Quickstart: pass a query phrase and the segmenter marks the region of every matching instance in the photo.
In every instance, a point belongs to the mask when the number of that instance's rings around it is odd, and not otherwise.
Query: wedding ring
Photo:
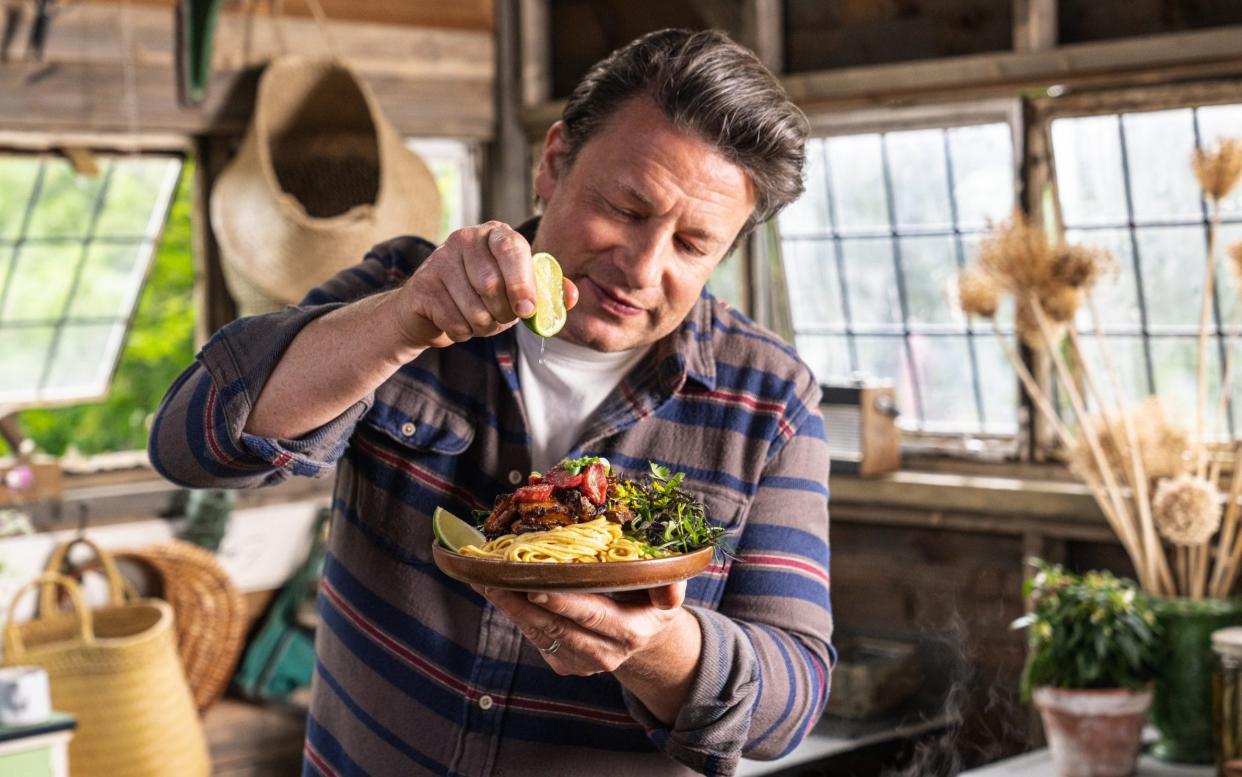
[[[537,646],[540,651],[548,655],[551,655],[557,652],[561,646],[561,640],[555,639],[547,648],[539,647]]]

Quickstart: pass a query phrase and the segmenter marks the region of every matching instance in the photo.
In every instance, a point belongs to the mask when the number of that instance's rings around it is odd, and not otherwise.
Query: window
[[[1209,147],[1221,136],[1242,134],[1242,104],[1053,119],[1050,130],[1060,211],[1069,241],[1097,244],[1110,249],[1120,265],[1117,277],[1100,282],[1095,296],[1101,315],[1105,342],[1131,398],[1157,393],[1184,407],[1194,407],[1200,309],[1206,263],[1208,211],[1189,163],[1195,147]],[[1225,247],[1242,239],[1242,193],[1236,192],[1222,204],[1222,227],[1217,243],[1218,262],[1208,366],[1209,398],[1217,398],[1230,331],[1237,332],[1241,311],[1237,278],[1225,256]],[[1237,435],[1242,421],[1236,414],[1242,394],[1235,379],[1233,396],[1222,414],[1208,413],[1216,433]],[[1084,310],[1078,322],[1081,333],[1095,332],[1090,316]],[[1100,347],[1091,337],[1084,347]]]
[[[432,172],[441,195],[442,210],[440,234],[432,238],[440,242],[454,230],[464,226],[479,223],[481,208],[477,148],[469,142],[450,139],[431,138],[407,139],[406,145],[420,156]]]
[[[95,155],[96,172],[80,175],[68,161],[55,155],[0,155],[0,407],[16,408],[66,404],[102,398],[107,392],[180,173],[181,161],[177,156],[147,156]]]
[[[957,272],[968,262],[987,223],[1008,217],[1014,206],[1014,156],[1011,125],[1006,120],[960,126],[837,135],[814,139],[809,145],[805,195],[780,215],[781,250],[797,349],[822,382],[846,380],[861,373],[895,380],[904,429],[926,432],[1012,435],[1017,429],[1016,380],[988,323],[968,320],[954,302]]]

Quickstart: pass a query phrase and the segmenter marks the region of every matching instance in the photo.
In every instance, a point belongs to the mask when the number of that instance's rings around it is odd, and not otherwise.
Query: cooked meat
[[[604,516],[611,522],[621,524],[631,521],[634,517],[633,513],[625,505],[619,504],[615,504],[604,511]]]
[[[484,524],[483,531],[484,535],[490,539],[507,533],[509,525],[517,515],[512,505],[511,494],[498,498],[496,505]]]
[[[521,518],[513,523],[510,527],[510,531],[515,534],[520,534],[528,532],[549,530],[558,526],[570,525],[578,522],[571,516],[563,512],[547,512],[540,514]]]

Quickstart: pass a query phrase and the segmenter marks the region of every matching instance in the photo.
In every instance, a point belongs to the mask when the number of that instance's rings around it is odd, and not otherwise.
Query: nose
[[[663,272],[665,236],[661,234],[663,230],[647,229],[642,231],[636,230],[629,240],[629,250],[622,259],[624,264],[622,268],[627,282],[633,288],[640,289],[658,286]]]

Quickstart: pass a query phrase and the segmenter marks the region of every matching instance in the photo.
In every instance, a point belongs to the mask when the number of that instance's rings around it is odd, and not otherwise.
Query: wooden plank
[[[448,3],[441,0],[319,0],[325,15],[331,21],[351,20],[394,25],[463,29],[490,31],[492,27],[493,0],[454,0]],[[282,12],[286,17],[305,18],[313,16],[306,0],[294,0],[282,4]],[[128,0],[133,6],[166,9],[171,14],[174,0]],[[116,5],[115,0],[84,0],[85,4]],[[226,10],[224,16],[237,15]]]
[[[127,72],[122,66],[87,63],[61,63],[48,66],[31,63],[14,63],[0,67],[0,129],[33,131],[152,132],[177,132],[189,134],[240,133],[248,123],[258,72],[216,72],[204,104],[190,110],[177,107],[171,69],[160,66],[139,66]],[[494,131],[491,81],[440,81],[364,75],[392,124],[405,135],[444,136],[485,139]]]
[[[1211,30],[1155,36],[1148,38],[1066,46],[1047,51],[976,55],[949,59],[841,69],[785,76],[784,82],[789,93],[803,108],[828,108],[880,103],[894,100],[931,99],[947,95],[1012,94],[1053,84],[1078,85],[1122,82],[1128,80],[1168,80],[1173,77],[1242,72],[1242,52],[1237,45],[1242,25]]]
[[[1057,0],[1013,0],[1014,46],[1015,51],[1044,51],[1052,49],[1056,46],[1058,29]]]
[[[281,50],[278,36],[289,49],[316,55],[326,50],[324,40],[314,23],[299,18],[281,23],[282,37],[271,24],[254,24],[249,50],[243,49],[243,20],[235,16],[222,19],[218,40],[225,41],[215,53],[216,69],[204,105],[182,110],[175,100],[171,14],[157,8],[119,9],[111,5],[89,4],[69,7],[57,19],[43,63],[15,62],[0,65],[0,130],[47,130],[202,133],[239,132],[248,120],[257,72],[250,66]],[[352,22],[332,24],[333,36],[344,57],[374,91],[389,118],[400,131],[410,135],[488,138],[492,132],[493,41],[488,33],[457,30],[433,30]],[[128,53],[121,45],[128,38]]]

